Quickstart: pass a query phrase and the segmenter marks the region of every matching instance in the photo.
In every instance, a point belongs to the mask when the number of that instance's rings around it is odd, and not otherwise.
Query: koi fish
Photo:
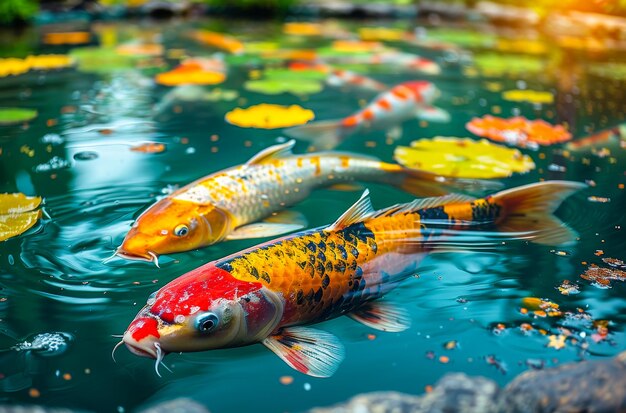
[[[450,115],[442,109],[436,108],[431,105],[440,92],[433,83],[426,81],[411,81],[399,84],[378,96],[363,109],[345,118],[338,120],[318,121],[284,130],[290,136],[312,142],[313,146],[319,149],[331,149],[337,146],[343,139],[365,128],[382,129],[388,130],[388,135],[394,139],[399,139],[402,135],[401,122],[417,117],[431,121],[446,122],[450,120]]]
[[[269,147],[255,155],[247,163],[217,172],[190,183],[157,202],[140,215],[114,254],[123,258],[151,261],[158,265],[158,255],[191,250],[226,240],[276,236],[303,228],[307,221],[296,213],[284,211],[276,212],[307,198],[313,188],[348,183],[354,181],[368,181],[385,183],[393,185],[418,196],[441,195],[447,193],[445,186],[464,188],[491,183],[445,178],[423,171],[408,169],[396,164],[384,163],[377,159],[358,155],[335,153],[316,153],[296,156],[291,152],[296,141],[292,141]]]
[[[381,301],[375,301],[415,273],[421,258],[447,240],[462,243],[463,236],[481,229],[492,228],[539,244],[556,245],[575,241],[576,233],[552,214],[565,198],[587,185],[581,183],[564,181],[547,181],[506,190],[481,199],[472,199],[462,194],[417,200],[376,211],[372,207],[367,192],[333,224],[324,228],[307,230],[259,245],[206,264],[179,277],[155,292],[129,326],[116,348],[123,343],[134,354],[156,359],[156,371],[165,354],[235,347],[262,343],[298,372],[318,377],[328,377],[334,373],[344,356],[344,347],[334,335],[308,327],[302,327],[345,315],[376,330],[396,332],[409,328],[410,320],[405,312]]]
[[[356,73],[346,70],[334,69],[336,70],[330,70],[327,78],[326,83],[332,86],[339,87],[343,87],[348,86],[371,91],[382,92],[388,89],[384,84],[366,76],[360,75]]]

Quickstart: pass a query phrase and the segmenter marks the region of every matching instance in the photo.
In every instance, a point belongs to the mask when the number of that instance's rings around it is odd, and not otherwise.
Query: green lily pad
[[[75,48],[69,54],[78,61],[78,70],[83,72],[94,73],[106,73],[130,69],[134,68],[139,57],[128,55],[121,55],[116,52],[114,48],[87,47],[89,48]]]
[[[546,62],[539,58],[532,56],[525,56],[513,54],[507,54],[486,53],[474,56],[474,63],[479,70],[484,74],[489,75],[500,75],[504,73],[516,74],[533,73],[537,73],[542,72],[545,68]]]
[[[0,125],[13,125],[18,124],[29,121],[37,117],[38,113],[36,110],[27,109],[19,108],[0,108]]]
[[[299,96],[312,94],[320,92],[323,88],[322,82],[313,80],[279,79],[263,79],[259,80],[253,80],[245,82],[244,89],[254,92],[270,95],[275,95],[283,93],[291,93]]]
[[[328,75],[318,70],[295,70],[272,68],[274,69],[268,69],[263,72],[263,78],[270,80],[293,81],[312,80],[324,80]]]
[[[451,43],[461,46],[468,47],[494,47],[497,41],[497,36],[490,33],[483,33],[469,30],[449,29],[432,29],[427,31],[427,37],[434,40]]]

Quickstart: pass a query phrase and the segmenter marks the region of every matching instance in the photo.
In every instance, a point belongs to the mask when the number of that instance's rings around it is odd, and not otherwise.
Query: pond
[[[591,50],[526,30],[514,36],[506,30],[443,25],[433,28],[402,21],[321,22],[300,25],[213,19],[175,22],[143,21],[99,22],[66,28],[74,37],[49,35],[62,30],[43,26],[5,37],[0,57],[22,59],[0,63],[0,106],[37,110],[36,119],[0,126],[0,193],[22,193],[43,198],[41,220],[24,233],[0,243],[0,349],[0,401],[11,403],[32,403],[98,411],[129,411],[181,396],[198,401],[214,412],[243,411],[275,412],[300,411],[335,403],[362,392],[388,390],[421,394],[449,371],[486,376],[504,385],[524,370],[579,360],[610,357],[625,349],[626,293],[623,276],[610,264],[625,259],[624,215],[624,118],[626,103],[622,62],[617,51]],[[374,156],[391,163],[396,146],[435,136],[479,138],[465,127],[473,118],[521,116],[566,126],[574,140],[539,146],[509,139],[536,164],[533,170],[494,180],[507,188],[552,179],[585,182],[590,186],[566,200],[556,214],[580,235],[576,243],[563,248],[512,239],[486,250],[443,251],[426,257],[417,273],[388,294],[388,300],[407,310],[413,326],[399,333],[381,333],[342,316],[315,326],[340,338],[347,356],[332,378],[316,378],[295,372],[262,345],[167,356],[159,378],[152,362],[119,347],[114,363],[110,352],[151,293],[189,270],[261,242],[254,239],[236,240],[160,257],[159,265],[110,257],[142,211],[179,187],[208,174],[243,163],[264,148],[287,140],[286,128],[244,127],[225,120],[227,112],[260,104],[298,105],[313,112],[316,121],[349,117],[377,96],[377,84],[387,87],[414,80],[432,81],[440,92],[434,103],[450,119],[411,118],[399,123],[403,135],[394,141],[384,130],[364,129],[343,139],[337,149]],[[291,208],[307,217],[309,228],[331,224],[358,199],[366,186],[376,209],[411,201],[414,197],[388,184],[365,182],[361,188],[319,189]],[[70,345],[50,354],[13,347],[39,334],[59,332]],[[328,84],[326,64],[376,79],[375,86]],[[580,277],[592,264],[615,272],[609,284]],[[432,60],[439,70],[423,70],[404,63],[402,52]],[[294,153],[306,153],[309,142],[296,138]],[[373,56],[394,52],[390,62]],[[266,114],[257,126],[271,126]],[[277,115],[279,123],[297,116]],[[207,58],[193,64],[193,57]],[[201,85],[179,86],[192,81]]]

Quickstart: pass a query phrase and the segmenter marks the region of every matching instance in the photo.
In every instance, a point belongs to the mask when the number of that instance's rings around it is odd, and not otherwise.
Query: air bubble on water
[[[519,89],[526,89],[527,85],[525,81],[523,80],[518,80],[516,83],[516,87]]]
[[[548,167],[549,172],[550,171],[559,172],[564,172],[566,171],[566,167],[561,165],[554,164],[550,164]]]
[[[11,253],[10,255],[9,253],[8,257],[8,261],[10,265],[14,265],[14,258]]]
[[[117,412],[119,413],[123,413],[125,412],[125,408],[122,406],[117,406]]]
[[[311,389],[311,384],[307,382],[308,383],[304,383],[303,387],[305,391],[310,391]]]
[[[41,142],[45,144],[58,145],[63,144],[64,140],[59,134],[53,133],[48,133],[43,136],[40,140]]]
[[[193,147],[188,147],[185,151],[186,154],[194,154],[196,151],[197,150]]]

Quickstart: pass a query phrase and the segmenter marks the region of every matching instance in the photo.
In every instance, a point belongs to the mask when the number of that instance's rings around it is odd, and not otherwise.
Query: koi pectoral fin
[[[364,305],[357,310],[347,315],[354,320],[367,326],[380,331],[393,332],[399,332],[409,329],[411,322],[409,317],[405,310],[396,307],[388,303],[382,302],[371,302]]]
[[[331,377],[345,357],[345,350],[338,338],[331,334],[326,332],[305,327],[290,327],[280,330],[279,334],[271,336],[263,340],[263,344],[277,355],[291,367],[300,372],[315,377]]]
[[[281,235],[305,228],[309,224],[303,214],[295,211],[280,211],[266,218],[263,222],[253,223],[236,228],[233,232],[225,238],[231,240],[255,238],[272,237]]]
[[[417,111],[416,116],[420,119],[430,122],[439,123],[447,123],[451,121],[451,116],[449,112],[441,108],[431,106],[421,109]]]

